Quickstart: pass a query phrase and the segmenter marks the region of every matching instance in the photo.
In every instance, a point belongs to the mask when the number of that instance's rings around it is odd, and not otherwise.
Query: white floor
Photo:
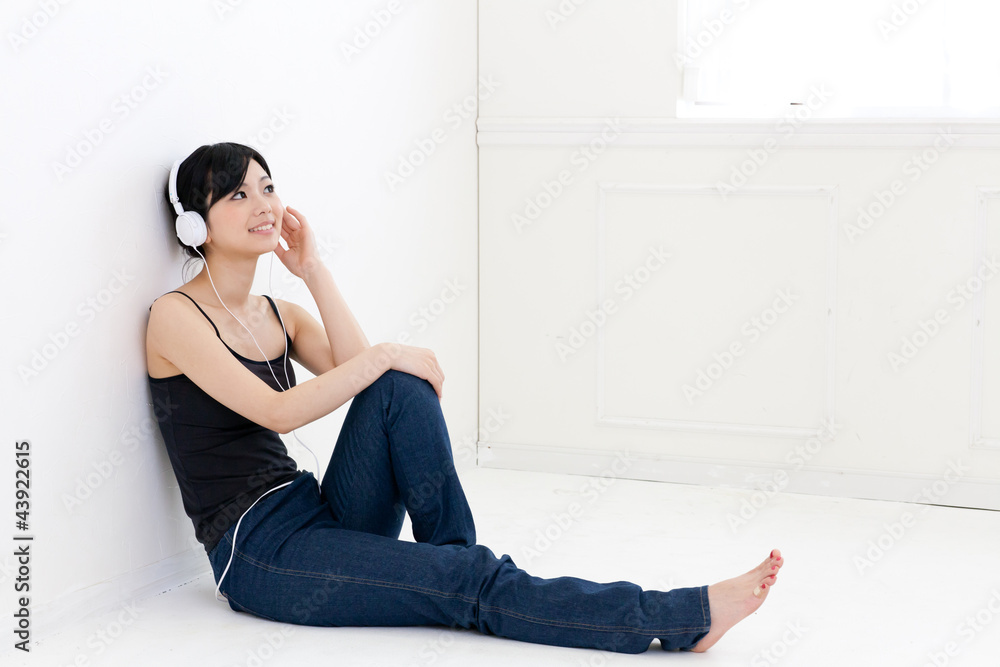
[[[26,656],[22,651],[0,655],[0,665],[65,666],[210,666],[373,665],[397,666],[462,665],[560,665],[589,666],[646,664],[856,666],[1000,666],[1000,512],[782,494],[773,498],[743,525],[733,528],[727,516],[736,515],[751,492],[622,480],[603,488],[593,478],[475,468],[461,475],[476,517],[479,540],[498,554],[508,553],[520,567],[538,576],[572,575],[600,581],[629,580],[653,589],[706,584],[741,573],[762,560],[774,546],[782,549],[787,563],[763,608],[737,626],[706,654],[667,653],[654,648],[635,656],[588,650],[547,647],[441,628],[315,628],[277,624],[230,611],[226,604],[214,601],[211,574],[134,604],[134,618],[119,612],[42,639]],[[582,509],[571,524],[556,519],[575,502]],[[109,644],[99,637],[117,635]]]

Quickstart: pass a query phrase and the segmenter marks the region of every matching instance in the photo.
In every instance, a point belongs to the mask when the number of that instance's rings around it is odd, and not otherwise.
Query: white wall
[[[976,274],[996,250],[1000,153],[995,124],[939,121],[871,123],[816,121],[823,113],[820,93],[794,117],[748,122],[678,120],[677,3],[648,0],[590,0],[584,3],[524,0],[480,0],[480,68],[512,80],[503,99],[483,101],[480,120],[481,337],[480,422],[502,407],[503,423],[480,440],[481,465],[615,475],[636,478],[790,491],[1000,508],[1000,426],[991,409],[1000,398],[1000,351],[994,334],[1000,315],[997,281],[976,287]],[[661,247],[672,256],[662,264],[649,250]],[[956,290],[972,279],[969,299]],[[875,218],[859,220],[859,209],[874,211]],[[791,292],[791,307],[776,299]]]
[[[410,335],[409,343],[434,349],[447,375],[443,407],[461,466],[472,465],[476,412],[476,148],[474,143],[476,6],[462,0],[264,3],[255,0],[61,3],[49,18],[39,2],[19,0],[4,4],[0,72],[4,134],[0,178],[5,214],[0,222],[0,266],[8,293],[4,337],[9,355],[3,380],[0,471],[6,517],[3,544],[12,544],[13,442],[31,440],[32,609],[36,637],[68,620],[171,585],[209,567],[202,546],[196,543],[150,410],[143,346],[148,307],[157,296],[180,285],[183,259],[160,201],[170,163],[204,143],[229,140],[255,144],[269,161],[282,200],[302,210],[315,228],[335,278],[372,343]],[[325,466],[347,408],[298,431]],[[310,296],[275,260],[273,294],[316,310]],[[435,148],[404,181],[391,187],[386,177],[417,145]],[[0,557],[0,609],[12,608],[13,549],[5,546]],[[312,458],[289,440],[300,467],[314,468]],[[450,281],[461,285],[457,298],[440,311]],[[255,291],[267,290],[267,262],[262,262]],[[463,118],[451,108],[465,103],[473,110]],[[433,323],[420,314],[421,307],[435,313]]]

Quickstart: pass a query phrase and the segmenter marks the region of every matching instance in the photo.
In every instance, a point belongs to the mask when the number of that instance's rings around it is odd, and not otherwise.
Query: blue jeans
[[[313,474],[305,472],[291,484],[266,496],[245,515],[238,531],[236,552],[221,588],[232,609],[281,622],[319,626],[395,626],[440,625],[476,629],[481,632],[534,643],[632,653],[644,652],[657,637],[664,649],[689,649],[708,633],[710,622],[707,586],[660,591],[644,590],[631,582],[597,583],[573,577],[537,578],[518,568],[507,554],[498,558],[487,547],[476,544],[473,518],[454,468],[450,442],[438,398],[428,381],[391,369],[353,399],[319,491]],[[234,525],[209,555],[217,584],[232,552]],[[416,542],[397,540],[405,512],[409,512]]]

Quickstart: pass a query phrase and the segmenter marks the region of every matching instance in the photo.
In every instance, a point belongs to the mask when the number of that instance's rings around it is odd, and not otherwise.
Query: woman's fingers
[[[292,217],[295,224],[295,229],[300,229],[309,225],[305,217],[301,212],[294,208],[290,206],[286,206],[286,211],[291,213]]]
[[[395,353],[391,358],[390,364],[391,368],[412,374],[425,380],[430,383],[439,399],[443,394],[444,373],[433,351],[428,349],[405,345],[394,345]]]
[[[435,380],[432,383],[440,399],[443,395],[443,391],[444,373],[432,352],[432,372]]]
[[[311,253],[314,245],[314,236],[306,218],[299,210],[287,205],[285,211],[288,217],[288,221],[287,230],[289,235],[285,240],[292,241]],[[282,233],[284,236],[285,230],[285,225],[283,225]]]
[[[301,225],[297,217],[286,208],[285,215],[283,219],[282,229],[282,233],[295,231],[301,228]]]

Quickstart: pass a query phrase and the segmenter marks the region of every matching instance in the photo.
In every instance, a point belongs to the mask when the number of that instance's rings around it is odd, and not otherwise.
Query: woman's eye
[[[234,193],[232,197],[234,200],[238,199],[242,199],[246,198],[245,191],[240,190]],[[269,185],[265,186],[265,192],[274,192],[274,184]]]

